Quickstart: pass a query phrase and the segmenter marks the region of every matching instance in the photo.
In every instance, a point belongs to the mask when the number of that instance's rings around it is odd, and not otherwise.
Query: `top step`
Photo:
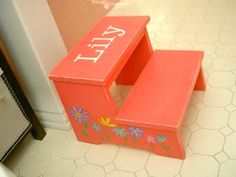
[[[201,63],[204,53],[200,51],[169,51],[159,50],[154,52],[146,66],[134,86],[119,113],[115,119],[117,123],[137,126],[161,129],[175,131],[179,128],[185,113],[193,90],[201,67]]]
[[[99,21],[87,35],[78,43],[50,74],[50,78],[55,81],[61,81],[83,83],[90,84],[105,85],[109,79],[120,71],[128,58],[132,53],[135,48],[138,44],[139,40],[143,37],[146,26],[151,17],[145,16],[122,16],[116,17],[108,16]]]

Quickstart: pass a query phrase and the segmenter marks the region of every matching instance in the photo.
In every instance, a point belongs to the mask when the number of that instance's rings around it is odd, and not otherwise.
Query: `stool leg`
[[[199,72],[198,76],[194,89],[195,90],[203,91],[206,90],[205,80],[203,71],[202,66]]]
[[[175,148],[176,154],[175,152],[174,157],[181,158],[179,159],[184,159],[185,157],[185,152],[182,139],[180,135],[180,134],[179,130],[174,136],[176,138],[176,142],[177,144],[175,145],[176,149]]]
[[[145,32],[143,36],[139,42],[137,46],[134,50],[129,59],[121,71],[116,80],[116,82],[117,84],[132,85],[134,84],[145,66],[148,61],[148,60],[153,52],[153,51],[149,38],[147,31],[146,29]]]
[[[165,156],[170,157],[181,159],[184,159],[185,157],[185,152],[181,137],[179,131],[175,132],[170,132],[168,131],[164,134],[168,135],[168,137],[166,145],[164,144],[161,145],[161,151],[159,147],[159,149],[155,149],[154,152],[154,153]]]

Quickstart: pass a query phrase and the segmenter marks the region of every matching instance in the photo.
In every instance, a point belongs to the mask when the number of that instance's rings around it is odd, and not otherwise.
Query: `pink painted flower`
[[[149,136],[147,136],[147,142],[151,143],[155,143],[155,137]]]

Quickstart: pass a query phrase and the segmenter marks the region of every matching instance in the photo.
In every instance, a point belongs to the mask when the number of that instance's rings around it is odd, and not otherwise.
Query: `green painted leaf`
[[[165,151],[169,151],[170,149],[168,145],[164,144],[161,145],[161,146]]]
[[[103,137],[108,141],[110,141],[110,138],[108,134],[104,133],[103,132]]]
[[[84,136],[89,137],[89,134],[84,130],[83,129],[82,133]]]
[[[84,129],[86,129],[87,131],[88,127],[88,123],[86,121],[84,124]]]
[[[133,139],[132,137],[132,141],[135,145],[137,142],[137,138],[135,136]]]
[[[124,138],[123,136],[123,140],[126,144],[128,140],[128,138],[126,136]]]

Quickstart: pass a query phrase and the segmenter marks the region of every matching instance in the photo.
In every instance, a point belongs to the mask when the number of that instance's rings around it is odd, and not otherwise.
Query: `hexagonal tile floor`
[[[120,0],[118,4],[112,9],[108,15],[151,15],[151,20],[148,26],[149,35],[154,48],[165,49],[188,49],[205,50],[205,55],[203,66],[207,83],[207,91],[203,93],[194,91],[186,117],[182,134],[185,136],[184,143],[187,155],[185,160],[172,159],[152,154],[146,151],[104,144],[102,145],[94,145],[78,142],[75,137],[72,130],[59,130],[47,129],[47,136],[42,142],[36,141],[29,135],[10,157],[9,157],[5,164],[20,177],[139,177],[236,177],[236,171],[236,64],[236,0],[230,0],[124,0]],[[118,103],[119,107],[131,88],[113,85],[111,90]]]

